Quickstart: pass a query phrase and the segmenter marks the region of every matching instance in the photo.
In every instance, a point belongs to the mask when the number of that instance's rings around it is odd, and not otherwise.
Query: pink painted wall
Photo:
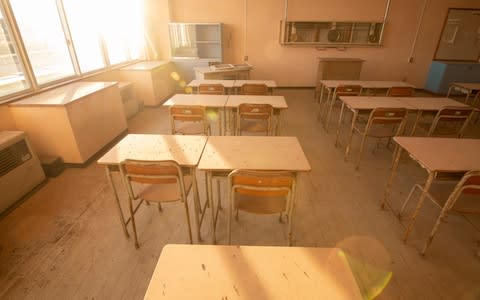
[[[245,54],[249,56],[248,62],[254,65],[253,77],[259,79],[274,79],[281,86],[314,86],[316,77],[317,59],[321,57],[350,57],[361,58],[365,60],[361,75],[362,79],[406,80],[420,88],[424,85],[448,8],[480,8],[480,0],[428,0],[424,16],[413,57],[413,63],[408,62],[412,45],[424,2],[420,0],[392,0],[384,35],[383,46],[379,48],[348,48],[344,51],[333,49],[318,50],[314,48],[300,47],[284,47],[279,44],[279,23],[284,17],[285,5],[283,0],[265,0],[257,1],[227,0],[222,1],[206,0],[171,0],[165,9],[170,12],[170,21],[175,22],[221,22],[225,24],[225,38],[224,61],[230,63],[241,63]],[[387,0],[339,0],[335,1],[321,0],[289,0],[288,20],[323,20],[378,21],[382,20]],[[157,40],[158,52],[164,56],[159,59],[169,59],[168,42]],[[244,40],[245,18],[247,29],[246,44]],[[247,1],[247,18],[244,14],[246,1]],[[153,21],[159,23],[156,17]]]

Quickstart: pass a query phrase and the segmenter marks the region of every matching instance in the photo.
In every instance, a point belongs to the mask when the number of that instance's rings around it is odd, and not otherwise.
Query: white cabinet
[[[169,23],[169,27],[171,51],[171,55],[173,59],[183,58],[188,59],[202,59],[214,62],[222,62],[223,58],[222,33],[222,23]]]
[[[221,23],[169,23],[169,28],[171,51],[172,62],[174,62],[183,80],[188,83],[195,78],[194,67],[207,67],[211,64],[219,63],[223,62],[223,46],[222,41],[223,29]]]

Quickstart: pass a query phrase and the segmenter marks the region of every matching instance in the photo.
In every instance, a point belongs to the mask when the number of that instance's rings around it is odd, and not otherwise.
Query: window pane
[[[143,9],[143,1],[135,0],[127,0],[126,4],[127,8],[126,10],[130,13],[131,20],[130,25],[127,29],[127,39],[130,56],[131,59],[139,59],[143,57],[144,42],[143,17],[144,12]]]
[[[108,53],[108,57],[110,61],[110,64],[115,64],[128,61],[127,40],[125,29],[129,27],[130,19],[126,13],[125,0],[104,0],[99,3],[101,6],[100,10],[105,16],[102,21],[102,32],[104,40]],[[115,9],[111,10],[113,6]]]
[[[100,40],[101,33],[100,24],[98,17],[98,11],[92,8],[96,7],[95,1],[89,0],[64,0],[63,2],[67,20],[72,37],[78,61],[82,72],[86,72],[103,68],[105,64],[101,47]]]
[[[74,71],[58,12],[55,0],[37,0],[33,1],[17,0],[11,0],[12,9],[21,33],[22,38],[36,78],[38,83],[42,84],[70,76],[74,75]]]
[[[20,59],[17,55],[13,44],[13,40],[10,36],[8,31],[6,22],[1,11],[0,12],[0,26],[1,24],[0,33],[0,97],[20,91],[28,88],[29,86],[25,79],[20,62]]]

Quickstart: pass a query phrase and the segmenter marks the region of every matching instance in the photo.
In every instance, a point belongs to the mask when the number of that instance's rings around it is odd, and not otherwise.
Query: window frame
[[[30,95],[34,95],[47,90],[66,84],[74,82],[126,66],[140,61],[145,59],[145,42],[139,58],[132,59],[129,43],[125,42],[124,48],[126,51],[127,61],[111,64],[108,51],[104,37],[99,35],[102,58],[106,66],[96,69],[86,72],[82,72],[76,51],[74,41],[71,33],[67,16],[64,6],[63,0],[55,0],[56,5],[69,54],[70,55],[74,71],[73,75],[44,83],[40,85],[36,78],[16,20],[13,11],[10,0],[0,0],[0,12],[3,14],[6,25],[6,29],[11,38],[15,53],[18,57],[20,67],[28,86],[23,90],[0,96],[0,105],[11,102]]]

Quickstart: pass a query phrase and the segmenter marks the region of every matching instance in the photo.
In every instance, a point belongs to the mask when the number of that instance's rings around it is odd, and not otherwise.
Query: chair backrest
[[[411,97],[413,96],[415,91],[413,87],[399,86],[401,87],[393,87],[389,88],[387,92],[387,96],[394,97]]]
[[[362,88],[360,85],[338,85],[335,89],[334,93],[336,97],[343,96],[356,96],[360,95]]]
[[[194,105],[171,105],[170,108],[170,117],[172,132],[173,135],[178,132],[176,125],[176,121],[185,122],[202,122],[204,131],[199,133],[207,135],[208,131],[208,123],[206,119],[205,108],[206,107]]]
[[[246,83],[241,86],[241,90],[240,93],[244,95],[267,95],[269,94],[268,87],[266,84],[256,84]]]
[[[135,160],[128,159],[120,162],[120,169],[126,179],[130,182],[135,182],[145,184],[166,184],[179,182],[183,176],[181,168],[177,162],[169,160],[165,161],[157,161]]]
[[[446,205],[448,209],[451,209],[455,204],[462,193],[469,194],[480,194],[480,170],[474,170],[467,172],[457,184],[452,192],[449,197],[445,205]]]
[[[200,84],[198,88],[198,93],[201,94],[220,95],[225,94],[225,90],[223,85],[221,84]]]
[[[456,137],[462,137],[464,130],[467,126],[468,122],[472,115],[474,110],[472,107],[445,107],[439,110],[434,119],[428,133],[428,137],[434,135],[439,123],[448,123],[456,125],[456,130],[452,134],[458,135]]]
[[[242,170],[237,169],[231,172],[228,177],[231,199],[235,204],[242,198],[238,196],[244,196],[243,199],[253,196],[254,198],[263,197],[267,198],[278,197],[278,201],[283,202],[278,205],[274,205],[270,202],[258,201],[253,205],[250,205],[248,211],[253,212],[266,213],[264,205],[268,205],[268,213],[284,212],[291,204],[289,203],[291,196],[294,192],[296,183],[296,178],[294,173],[286,171],[264,171]]]
[[[406,118],[407,112],[406,108],[382,108],[380,107],[373,110],[370,114],[368,124],[400,124],[404,122]]]
[[[273,114],[273,109],[272,105],[268,104],[241,103],[237,110],[237,131],[251,131],[253,132],[264,131],[268,134],[270,131]],[[266,122],[266,126],[261,128],[253,127],[252,130],[248,130],[248,127],[242,128],[242,121],[249,121]]]

